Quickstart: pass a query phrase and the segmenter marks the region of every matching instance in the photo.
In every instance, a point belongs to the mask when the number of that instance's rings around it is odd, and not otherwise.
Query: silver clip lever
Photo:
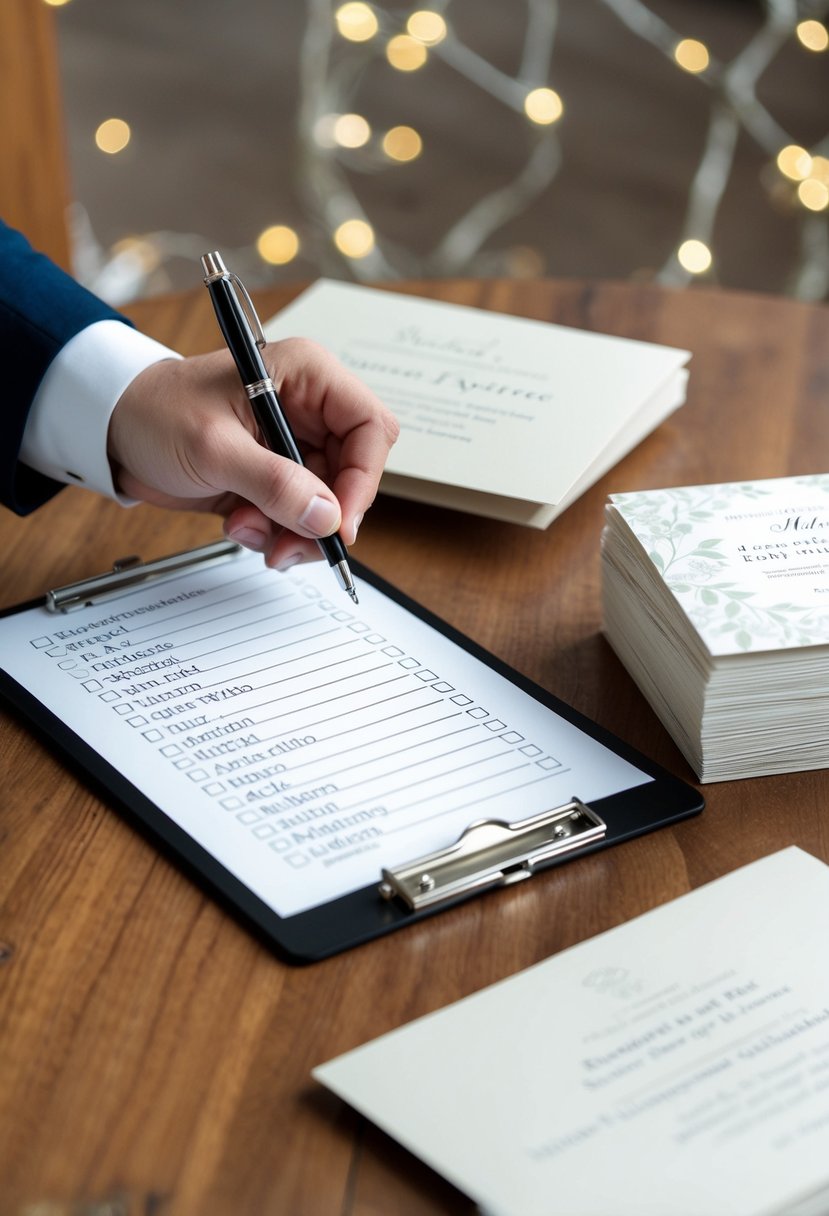
[[[560,856],[584,847],[606,836],[607,824],[588,806],[574,797],[570,802],[546,812],[511,824],[498,820],[484,820],[471,825],[453,845],[396,868],[383,869],[379,892],[386,899],[400,898],[411,911],[418,911],[493,887],[504,886],[530,877],[538,867]]]

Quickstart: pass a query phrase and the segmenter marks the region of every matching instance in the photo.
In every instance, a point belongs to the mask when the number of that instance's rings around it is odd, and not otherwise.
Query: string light
[[[407,34],[401,34],[391,38],[386,47],[386,56],[391,66],[400,71],[409,72],[419,69],[426,63],[428,56],[426,46],[420,41]]]
[[[552,88],[540,87],[529,92],[524,99],[524,110],[528,118],[533,122],[539,125],[546,125],[556,122],[561,116],[563,112],[563,104],[559,95]]]
[[[409,126],[401,125],[392,128],[386,132],[382,142],[383,153],[392,160],[400,162],[406,162],[411,161],[419,157],[422,151],[422,139],[416,130]]]
[[[131,138],[131,130],[127,122],[119,118],[110,118],[100,124],[95,133],[95,143],[100,150],[111,155],[117,154],[127,146]]]
[[[44,0],[44,3],[51,7],[60,7],[64,6],[70,2],[70,0]]]
[[[384,31],[400,27],[402,4],[388,6],[378,3],[308,4],[298,109],[304,180],[312,223],[327,231],[355,279],[490,274],[532,275],[544,272],[544,254],[527,246],[493,250],[490,240],[548,192],[564,162],[555,126],[565,109],[555,90],[533,84],[550,76],[560,5],[524,0],[523,44],[518,50],[512,75],[447,28],[444,0],[434,0],[435,8],[411,9],[403,31],[388,39]],[[719,206],[734,176],[738,142],[751,140],[776,170],[764,174],[769,201],[794,218],[801,234],[787,291],[814,300],[829,293],[829,237],[814,217],[829,210],[829,157],[811,153],[784,130],[757,88],[762,74],[795,37],[810,51],[829,50],[829,32],[821,21],[796,21],[796,0],[761,0],[762,24],[728,60],[713,63],[706,44],[697,39],[683,37],[644,0],[597,0],[632,36],[683,71],[697,75],[708,94],[708,127],[697,163],[692,166],[683,229],[696,237],[668,249],[662,267],[647,270],[650,280],[680,287],[718,263],[711,245]],[[390,172],[422,155],[424,141],[412,125],[393,125],[375,142],[367,119],[349,110],[371,59],[384,59],[399,72],[417,72],[433,55],[441,66],[512,114],[518,109],[538,130],[515,139],[516,167],[482,196],[478,195],[425,254],[377,234],[368,219],[351,218],[335,227],[332,215],[359,216],[365,204],[354,190],[353,173]],[[256,242],[260,256],[279,266],[297,255],[300,240],[292,230],[277,224]],[[99,129],[98,145],[114,153],[127,145],[129,125],[112,119]],[[150,234],[162,259],[177,256],[194,238],[168,233]],[[348,64],[332,30],[350,44],[368,44]],[[745,53],[761,41],[763,54]],[[825,152],[828,140],[815,146]]]
[[[690,239],[683,242],[677,251],[677,259],[684,270],[695,275],[704,273],[711,267],[713,260],[711,252],[705,243],[696,239]]]
[[[343,255],[351,259],[360,259],[368,255],[374,249],[375,243],[374,231],[369,223],[360,219],[349,219],[340,224],[336,229],[333,235],[334,243]]]
[[[415,39],[428,46],[435,46],[445,39],[447,32],[446,22],[440,14],[430,10],[418,10],[409,17],[406,26],[407,32]]]
[[[370,5],[360,2],[349,2],[340,6],[334,15],[337,28],[341,36],[350,41],[357,42],[363,42],[371,40],[378,33],[379,26],[376,15]]]
[[[829,30],[818,20],[804,20],[796,26],[796,36],[805,48],[814,52],[825,52],[829,46]]]
[[[271,265],[285,265],[295,258],[299,250],[300,245],[298,236],[292,228],[284,225],[275,225],[267,228],[257,238],[256,245],[257,251],[262,260]]]
[[[702,42],[694,39],[682,39],[674,49],[674,57],[677,64],[686,71],[693,74],[704,72],[709,67],[710,57],[707,48]]]

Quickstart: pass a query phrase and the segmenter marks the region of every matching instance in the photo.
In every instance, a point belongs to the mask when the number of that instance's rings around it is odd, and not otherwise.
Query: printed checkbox
[[[83,682],[82,687],[88,692],[92,693],[100,691],[103,687],[100,681],[96,680],[88,680]]]
[[[411,657],[407,657],[399,660],[399,665],[406,670],[410,670],[420,666],[420,662]]]
[[[331,615],[334,620],[340,623],[353,620],[353,614],[345,610],[341,610],[332,613]]]
[[[135,715],[126,718],[126,722],[132,727],[140,727],[148,724],[148,719],[141,715]]]
[[[518,749],[520,753],[530,758],[536,757],[542,754],[542,749],[541,749],[535,745],[529,744]]]
[[[397,658],[403,655],[404,653],[402,649],[391,644],[390,646],[384,647],[382,653],[389,657]]]
[[[69,674],[74,678],[79,681],[84,680],[86,674],[85,670],[79,668],[75,670],[69,670],[68,674]]]
[[[121,703],[113,706],[115,713],[124,716],[132,712],[134,708],[130,703]]]
[[[99,699],[106,703],[111,703],[120,699],[120,694],[113,690],[107,691],[100,694]]]
[[[433,682],[438,678],[436,673],[427,669],[422,669],[416,672],[417,678],[425,682]]]
[[[253,829],[253,835],[261,839],[266,839],[276,833],[278,829],[272,825],[264,824]]]
[[[440,681],[433,686],[433,691],[435,691],[446,694],[454,691],[454,686],[451,685],[444,681]]]
[[[31,646],[37,649],[43,649],[51,645],[52,645],[53,639],[47,636],[41,636],[30,641]]]
[[[174,766],[179,769],[182,770],[192,767],[195,761],[187,757],[185,757],[178,760],[174,761]]]
[[[384,636],[374,633],[367,635],[364,639],[365,641],[374,645],[378,645],[386,640]]]
[[[363,622],[360,621],[356,621],[349,625],[350,630],[358,634],[364,634],[368,632],[369,626]]]
[[[241,813],[236,816],[237,820],[244,825],[250,825],[259,822],[261,819],[261,815],[255,811],[249,810]]]
[[[294,868],[300,868],[310,864],[310,859],[305,854],[298,852],[295,853],[285,854],[284,860]]]
[[[57,645],[48,648],[46,652],[50,658],[65,658],[68,654],[67,648],[61,645]]]
[[[464,694],[457,694],[450,698],[451,702],[461,707],[462,707],[472,704],[472,698]]]
[[[233,812],[238,810],[243,807],[244,804],[240,798],[229,798],[221,800],[221,805],[225,810]]]
[[[550,771],[562,767],[562,762],[550,756],[546,756],[541,759],[536,761],[537,766],[546,771]]]
[[[318,605],[321,610],[328,611],[334,611],[335,605],[331,601],[327,600],[321,600]]]
[[[303,587],[303,594],[310,599],[320,599],[322,594],[319,589],[312,585]]]
[[[269,847],[276,852],[282,853],[290,848],[290,841],[286,838],[282,837],[269,843]]]
[[[168,758],[171,758],[181,754],[181,747],[176,744],[170,744],[160,748],[160,754]]]
[[[203,787],[204,792],[212,797],[216,797],[225,792],[226,788],[225,785],[220,782],[213,782]],[[193,776],[193,774],[188,774],[189,776]]]
[[[156,728],[152,728],[152,729],[142,732],[144,738],[151,743],[156,743],[162,740],[163,736],[161,731]]]
[[[207,780],[209,778],[209,774],[204,769],[194,769],[187,774],[190,779],[195,782],[199,782]]]
[[[510,744],[516,744],[524,741],[524,736],[514,731],[507,731],[502,737],[504,741]]]
[[[488,716],[488,711],[479,706],[477,706],[467,710],[468,715],[475,719],[481,719]]]
[[[74,669],[77,665],[76,659],[68,659],[59,662],[58,666],[61,670],[68,671]]]
[[[503,730],[506,724],[497,719],[493,719],[485,723],[485,727],[493,732]]]

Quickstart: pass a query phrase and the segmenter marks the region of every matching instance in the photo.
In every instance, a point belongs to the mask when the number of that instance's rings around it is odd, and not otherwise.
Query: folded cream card
[[[789,847],[316,1069],[315,1076],[491,1212],[509,1216],[768,1216],[773,1212],[829,1212],[829,867],[796,848]]]
[[[344,283],[320,280],[263,327],[269,340],[300,335],[322,342],[375,391],[398,416],[402,433],[390,456],[381,489],[391,494],[543,527],[684,401],[687,351]]]

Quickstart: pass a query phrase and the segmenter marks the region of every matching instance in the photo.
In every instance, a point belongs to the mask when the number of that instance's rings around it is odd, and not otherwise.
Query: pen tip
[[[348,593],[355,604],[359,603],[356,591],[353,587],[348,589]]]

